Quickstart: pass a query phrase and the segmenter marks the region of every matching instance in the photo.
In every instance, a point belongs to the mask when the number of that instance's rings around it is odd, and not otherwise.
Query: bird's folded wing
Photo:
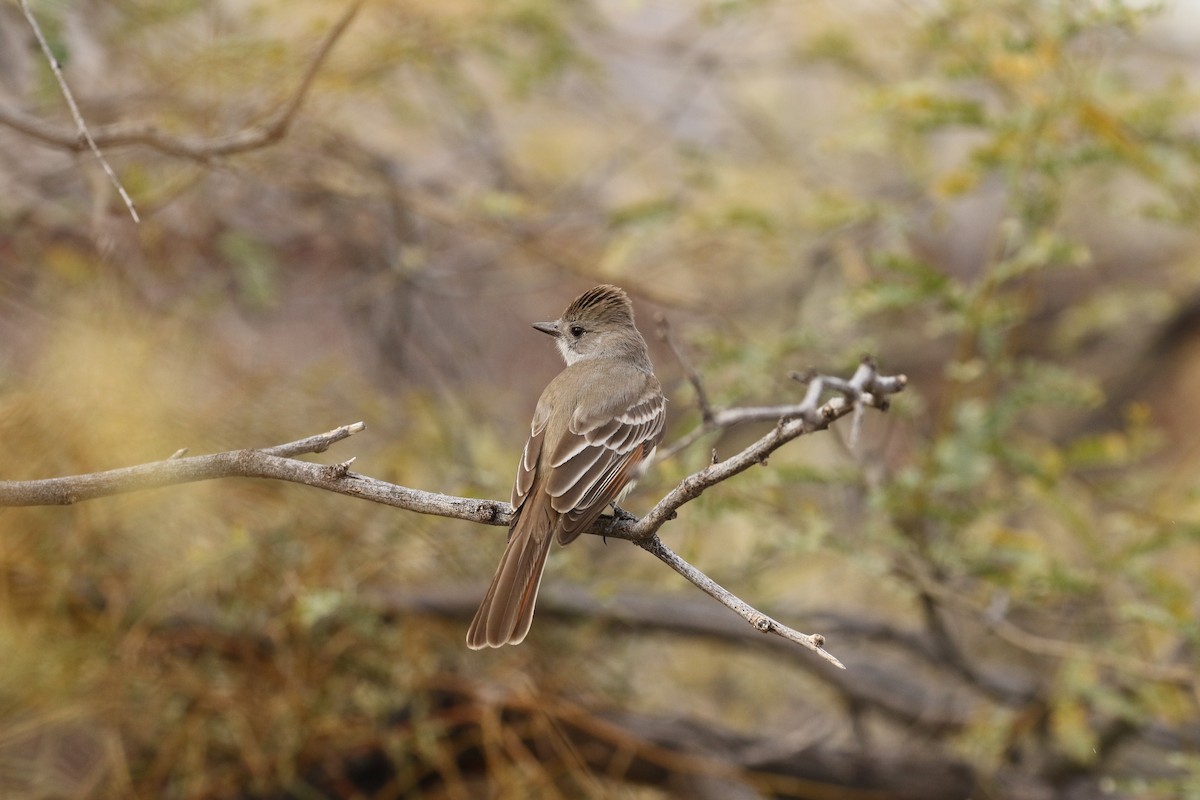
[[[651,453],[661,438],[665,420],[666,402],[656,382],[651,378],[642,394],[625,409],[593,419],[576,420],[549,457],[550,474],[546,483],[546,491],[553,498],[552,507],[563,515],[557,539],[565,545],[581,534],[618,495],[640,463]]]

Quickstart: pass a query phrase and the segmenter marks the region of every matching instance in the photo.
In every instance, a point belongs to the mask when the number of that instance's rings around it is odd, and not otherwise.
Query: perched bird
[[[635,326],[632,304],[625,291],[613,285],[600,285],[575,298],[557,321],[533,324],[536,329],[554,337],[567,366],[546,387],[538,401],[512,493],[513,516],[505,549],[494,577],[467,632],[466,642],[472,650],[521,643],[529,632],[551,538],[567,545],[588,528],[610,503],[616,503],[649,462],[664,430],[666,401],[650,361],[645,340]]]

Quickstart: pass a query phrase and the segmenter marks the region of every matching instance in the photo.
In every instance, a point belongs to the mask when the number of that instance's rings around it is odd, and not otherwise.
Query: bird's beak
[[[546,334],[556,337],[560,335],[559,327],[557,322],[540,322],[536,323],[533,323],[532,327]]]

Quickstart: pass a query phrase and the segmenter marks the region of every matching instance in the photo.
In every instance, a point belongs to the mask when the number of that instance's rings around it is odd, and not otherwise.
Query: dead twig
[[[828,428],[831,423],[861,407],[873,407],[885,411],[889,405],[889,395],[902,391],[908,381],[905,375],[879,376],[872,358],[864,358],[850,381],[828,376],[809,376],[807,394],[801,404],[718,410],[713,413],[714,427],[725,427],[750,421],[776,421],[776,427],[731,458],[714,463],[685,479],[634,526],[634,539],[649,538],[683,505],[699,496],[708,488],[767,460],[771,453],[799,436]],[[840,394],[822,405],[817,405],[827,388]]]
[[[712,424],[714,413],[701,377],[689,358],[671,334],[669,322],[665,315],[659,314],[656,318],[656,330],[659,338],[668,345],[692,387],[696,397],[696,401],[704,424]]]
[[[33,31],[41,49],[47,60],[62,94],[66,101],[76,125],[77,133],[76,141],[81,138],[90,149],[124,202],[134,222],[139,223],[140,219],[133,201],[96,143],[87,126],[63,74],[57,58],[53,53],[39,25],[28,4],[28,0],[20,0],[21,9]]]

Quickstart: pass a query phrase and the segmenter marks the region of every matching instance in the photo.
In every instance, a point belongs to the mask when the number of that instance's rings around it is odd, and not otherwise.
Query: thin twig
[[[139,223],[140,219],[133,201],[99,148],[88,128],[62,72],[61,67],[42,31],[26,0],[20,0],[20,5],[26,19],[33,30],[36,37],[69,108],[77,128],[77,137],[82,137],[98,161],[125,204],[134,222]]]
[[[711,424],[713,420],[713,409],[711,405],[700,375],[690,360],[671,334],[668,318],[662,314],[657,314],[656,319],[656,328],[659,338],[668,345],[689,382],[692,386],[696,396],[696,400],[704,424]]]
[[[825,637],[819,634],[804,634],[785,625],[756,609],[728,591],[667,547],[656,535],[636,543],[646,550],[702,590],[750,623],[758,631],[777,635],[810,649],[840,669],[846,669],[841,661],[824,649]]]
[[[860,405],[884,409],[889,405],[888,396],[903,390],[907,382],[906,376],[879,376],[872,360],[865,357],[849,382],[827,376],[815,376],[809,383],[805,398],[799,405],[730,410],[730,419],[745,421],[750,419],[778,421],[776,427],[731,458],[713,464],[687,477],[633,526],[631,531],[636,541],[649,538],[686,503],[698,497],[708,488],[765,461],[778,448],[802,435],[825,429],[834,421],[850,413]],[[842,394],[821,405],[817,406],[826,385]],[[714,414],[714,424],[736,424],[723,419],[724,410]],[[744,416],[736,412],[748,412]]]
[[[696,392],[702,419],[698,425],[668,446],[660,448],[656,456],[658,462],[666,461],[686,449],[707,434],[747,423],[777,422],[811,414],[820,395],[827,390],[841,393],[849,405],[838,410],[835,419],[853,411],[855,415],[851,432],[851,445],[857,439],[864,409],[869,406],[886,411],[888,406],[887,396],[902,390],[907,379],[903,375],[887,377],[879,376],[872,359],[865,357],[854,375],[849,381],[832,376],[817,375],[811,372],[792,372],[790,378],[809,385],[805,400],[798,404],[731,408],[713,407],[709,402],[700,377],[684,354],[673,342],[665,319],[659,316],[658,334],[670,347]],[[871,402],[862,402],[867,394]],[[826,422],[817,429],[828,427]],[[796,435],[808,432],[801,430]]]

